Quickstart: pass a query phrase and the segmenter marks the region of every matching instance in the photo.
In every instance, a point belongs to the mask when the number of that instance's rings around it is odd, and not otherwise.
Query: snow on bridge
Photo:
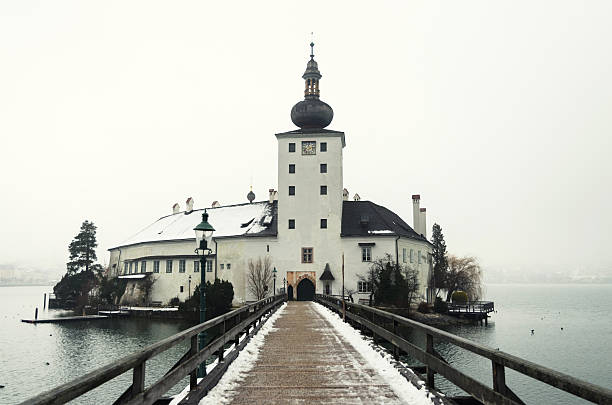
[[[423,384],[418,389],[398,372],[389,360],[392,356],[383,357],[355,330],[326,308],[313,302],[289,302],[272,315],[228,369],[217,385],[200,401],[200,405],[217,404],[292,403],[370,403],[431,405],[433,396]]]

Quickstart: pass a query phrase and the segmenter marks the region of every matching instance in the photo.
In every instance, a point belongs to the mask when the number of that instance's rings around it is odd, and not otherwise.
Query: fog
[[[98,226],[99,262],[108,261],[108,250],[158,218],[171,212],[172,204],[194,197],[196,209],[217,200],[224,204],[245,202],[251,183],[258,199],[267,199],[267,189],[276,187],[276,133],[294,129],[288,112],[303,96],[303,74],[313,31],[316,57],[321,71],[321,99],[331,105],[335,113],[330,129],[345,131],[344,180],[347,190],[395,211],[411,224],[411,194],[421,194],[421,206],[427,207],[429,232],[433,223],[441,224],[450,253],[477,256],[485,270],[594,273],[612,269],[610,242],[611,214],[612,54],[612,2],[606,1],[318,2],[241,2],[65,1],[43,2],[17,0],[0,2],[0,131],[2,150],[0,162],[0,266],[28,266],[63,272],[68,255],[67,246],[86,218]]]

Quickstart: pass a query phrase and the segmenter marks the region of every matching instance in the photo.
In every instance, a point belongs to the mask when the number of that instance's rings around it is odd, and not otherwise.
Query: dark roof
[[[403,219],[393,212],[386,208],[369,201],[343,201],[341,236],[399,236],[428,242],[424,237],[416,233]]]
[[[326,263],[326,265],[324,271],[321,275],[319,279],[324,281],[329,280],[333,281],[335,279],[333,275],[330,270],[329,263]]]

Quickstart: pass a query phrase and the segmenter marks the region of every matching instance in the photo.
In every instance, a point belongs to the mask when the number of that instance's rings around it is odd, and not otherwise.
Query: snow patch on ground
[[[357,331],[347,323],[343,322],[338,315],[322,305],[314,303],[313,305],[317,312],[333,325],[336,330],[351,344],[382,377],[389,385],[400,399],[406,403],[413,405],[430,405],[434,404],[431,398],[435,397],[424,387],[419,389],[405,379],[392,364],[393,356],[387,353],[380,353],[373,349],[367,340]]]
[[[253,368],[258,357],[266,336],[271,332],[275,330],[274,323],[284,310],[287,304],[283,303],[278,310],[269,316],[259,331],[254,335],[231,365],[228,368],[216,386],[200,401],[199,405],[220,404],[227,404],[232,400],[231,391],[235,390],[243,379],[247,376],[249,371]]]

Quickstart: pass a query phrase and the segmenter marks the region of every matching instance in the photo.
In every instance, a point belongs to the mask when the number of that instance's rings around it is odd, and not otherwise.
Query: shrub
[[[211,319],[230,311],[234,295],[233,286],[231,282],[217,279],[214,283],[206,282],[206,319]],[[200,302],[200,287],[199,285],[195,287],[192,297],[179,305],[179,310],[190,312],[199,310]]]
[[[419,303],[417,310],[422,313],[428,313],[430,312],[430,308],[427,302],[422,301],[422,302]]]
[[[456,291],[452,293],[451,299],[453,303],[464,304],[468,302],[468,296],[466,292],[464,291]]]
[[[434,312],[439,313],[444,313],[448,312],[448,305],[446,301],[442,300],[442,298],[440,297],[436,297],[434,304]]]
[[[180,301],[178,297],[174,297],[170,299],[169,304],[169,305],[174,307],[175,306],[179,306],[180,302]]]

